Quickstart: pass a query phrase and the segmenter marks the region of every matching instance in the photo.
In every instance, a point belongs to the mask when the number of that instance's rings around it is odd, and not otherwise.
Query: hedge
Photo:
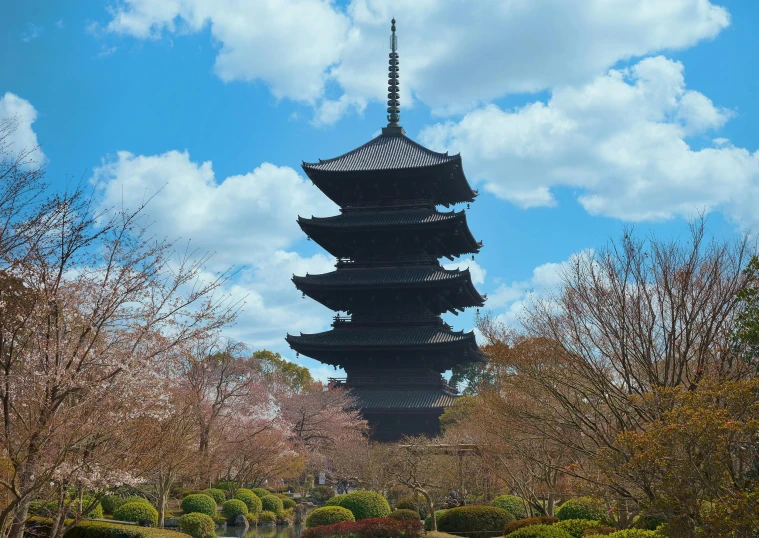
[[[263,488],[250,488],[252,489],[248,490],[252,492],[260,498],[264,497],[265,496],[271,495],[271,493],[267,490]]]
[[[112,514],[119,507],[125,503],[125,500],[121,497],[117,495],[105,495],[101,500],[101,505],[105,513]]]
[[[373,518],[352,522],[343,522],[330,525],[309,528],[303,531],[300,538],[332,538],[339,537],[362,538],[422,538],[424,534],[423,526],[421,521],[402,521],[389,518]]]
[[[181,501],[181,508],[184,513],[202,513],[212,517],[217,514],[217,503],[213,498],[205,494],[190,494]]]
[[[270,494],[265,496],[260,499],[262,507],[262,510],[267,511],[273,512],[276,514],[280,512],[284,509],[282,501],[279,497]]]
[[[122,504],[130,503],[135,502],[145,503],[151,505],[152,507],[152,505],[148,499],[142,496],[138,496],[134,495],[136,496],[130,496],[123,498],[124,502]]]
[[[142,502],[128,502],[119,507],[113,514],[114,520],[133,522],[137,523],[148,522],[155,528],[158,524],[158,511],[149,504]]]
[[[530,526],[524,527],[507,535],[506,538],[573,538],[565,529],[560,528],[555,525],[534,525]]]
[[[115,538],[120,535],[126,535],[127,538],[192,538],[187,534],[166,529],[142,527],[135,525],[128,525],[91,521],[83,521],[70,529],[64,534],[63,538]]]
[[[626,529],[624,530],[620,530],[607,535],[604,535],[608,538],[661,538],[662,535],[655,531],[650,530],[636,529]],[[595,536],[604,536],[599,534],[600,535],[585,535],[590,537]]]
[[[428,515],[424,520],[425,529],[429,531],[431,530],[432,516]],[[439,521],[440,517],[446,510],[436,510],[435,513],[436,520]]]
[[[321,485],[313,488],[309,491],[309,495],[317,502],[324,503],[331,499],[335,497],[336,493],[331,487]]]
[[[258,524],[267,523],[276,523],[277,519],[276,513],[269,511],[264,510],[258,514]]]
[[[222,505],[227,499],[226,494],[223,490],[215,488],[208,488],[204,490],[203,489],[203,493],[211,497],[216,501],[217,505]]]
[[[188,534],[194,538],[216,538],[215,529],[215,522],[210,516],[200,513],[188,513],[179,518],[179,526],[180,530]]]
[[[514,520],[513,514],[503,509],[491,506],[464,506],[446,510],[437,521],[437,527],[439,531],[448,532],[465,536],[484,536],[483,532],[488,532],[501,534],[506,524]]]
[[[526,518],[513,521],[507,524],[504,529],[504,535],[506,535],[524,527],[536,525],[551,525],[558,522],[558,518],[547,516],[539,516],[541,517]]]
[[[601,523],[597,520],[578,519],[562,520],[556,524],[556,527],[564,529],[574,538],[582,538],[582,537],[587,529],[597,529],[601,527]]]
[[[310,513],[307,518],[305,524],[307,528],[329,525],[341,522],[351,521],[355,521],[355,517],[351,511],[345,508],[338,506],[326,506],[317,508]]]
[[[241,514],[246,516],[249,512],[246,503],[239,499],[230,499],[223,504],[222,509],[222,514],[224,515],[228,522],[232,523],[237,516]]]
[[[352,512],[356,520],[382,518],[389,516],[391,512],[390,507],[386,499],[381,495],[377,493],[369,491],[358,491],[348,494],[335,497],[337,505],[346,508]]]
[[[246,505],[248,512],[253,512],[251,513],[257,514],[262,511],[262,503],[261,499],[250,490],[244,490],[240,489],[236,494],[234,498],[236,500],[242,501]]]
[[[525,508],[525,503],[522,498],[514,495],[500,495],[492,501],[491,505],[505,510],[511,513],[516,520],[527,518],[528,514]]]
[[[570,499],[563,503],[556,512],[556,516],[559,520],[580,519],[606,521],[606,515],[602,501],[589,497],[578,497],[580,498]]]
[[[421,520],[420,514],[414,510],[406,509],[400,508],[402,509],[397,509],[391,513],[388,517],[399,520]]]

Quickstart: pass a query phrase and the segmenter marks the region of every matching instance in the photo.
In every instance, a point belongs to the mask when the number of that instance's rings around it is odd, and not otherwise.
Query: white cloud
[[[477,5],[461,0],[443,2],[430,0],[353,0],[344,10],[329,0],[259,0],[244,2],[229,0],[126,0],[113,11],[106,30],[152,40],[163,34],[196,32],[207,26],[220,47],[214,71],[224,80],[263,80],[275,95],[317,105],[315,123],[332,123],[350,110],[361,111],[366,100],[385,101],[389,18],[397,17],[401,60],[401,102],[410,107],[412,94],[439,112],[462,112],[511,92],[533,92],[560,85],[581,83],[613,66],[618,61],[666,50],[687,48],[702,40],[712,38],[729,25],[729,12],[707,0],[617,0],[519,0],[510,2],[481,0]],[[336,82],[342,93],[337,99],[325,97],[325,84]]]
[[[45,164],[46,158],[42,150],[38,148],[39,144],[36,134],[32,128],[32,124],[36,121],[38,113],[30,102],[12,93],[8,92],[0,98],[0,119],[15,119],[16,123],[15,127],[0,144],[0,146],[4,146],[6,151],[12,154],[31,152],[28,157],[29,164],[40,165]]]
[[[36,39],[41,36],[44,32],[44,28],[42,25],[38,25],[28,21],[27,26],[27,30],[21,33],[21,39],[24,43],[28,43]]]
[[[475,286],[483,284],[485,282],[486,270],[475,261],[467,258],[462,258],[451,263],[445,264],[444,268],[449,270],[456,269],[464,270],[469,268],[472,282]]]
[[[583,85],[556,88],[547,102],[534,102],[515,110],[503,110],[492,104],[468,113],[460,122],[445,122],[426,128],[420,138],[431,147],[462,152],[469,178],[485,182],[485,190],[523,207],[554,205],[552,189],[563,186],[577,189],[578,200],[589,213],[634,221],[662,219],[720,209],[744,225],[759,224],[755,210],[759,194],[759,153],[732,146],[725,138],[715,138],[711,147],[705,136],[718,129],[732,116],[732,112],[716,106],[703,94],[686,88],[683,65],[660,56],[645,59],[628,69],[611,71]],[[696,135],[708,146],[695,150],[688,143]]]

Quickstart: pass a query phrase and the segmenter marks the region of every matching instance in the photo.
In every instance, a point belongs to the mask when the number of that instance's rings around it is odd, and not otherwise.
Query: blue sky
[[[290,275],[330,271],[332,260],[296,228],[296,215],[333,215],[337,210],[304,178],[299,162],[333,157],[368,141],[383,125],[389,18],[398,18],[403,127],[411,137],[438,151],[462,152],[465,172],[481,194],[469,213],[470,228],[486,246],[470,265],[478,288],[490,296],[489,308],[511,322],[516,319],[528,292],[547,293],[556,285],[561,264],[577,252],[598,247],[632,223],[639,232],[676,237],[686,234],[688,217],[706,211],[712,233],[729,237],[759,228],[759,108],[758,99],[759,1],[534,0],[529,2],[384,1],[254,0],[247,2],[199,0],[50,1],[4,0],[0,28],[0,115],[17,114],[24,120],[15,142],[20,147],[39,143],[53,188],[80,176],[93,182],[103,203],[136,203],[161,189],[147,209],[159,232],[216,252],[212,269],[235,265],[243,268],[229,292],[246,299],[247,308],[229,335],[296,359],[282,340],[285,334],[326,330],[332,313],[296,294]],[[472,329],[471,313],[450,320],[456,329]],[[327,369],[301,357],[317,376],[327,376]]]

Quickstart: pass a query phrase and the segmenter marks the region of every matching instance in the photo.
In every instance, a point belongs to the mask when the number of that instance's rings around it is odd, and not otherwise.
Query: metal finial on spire
[[[388,106],[387,110],[388,128],[396,128],[394,130],[401,128],[398,123],[400,118],[398,77],[399,65],[397,49],[396,22],[394,17],[391,22],[391,27],[390,46],[391,52],[389,56],[388,93]]]

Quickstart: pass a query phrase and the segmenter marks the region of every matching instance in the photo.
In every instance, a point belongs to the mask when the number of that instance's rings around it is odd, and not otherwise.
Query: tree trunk
[[[554,511],[555,499],[553,491],[550,491],[548,495],[546,507],[546,514],[549,516],[554,516]]]
[[[437,531],[437,523],[436,519],[434,503],[430,496],[425,490],[419,489],[418,491],[424,496],[426,503],[427,501],[428,509],[430,514],[431,522],[431,531]]]

